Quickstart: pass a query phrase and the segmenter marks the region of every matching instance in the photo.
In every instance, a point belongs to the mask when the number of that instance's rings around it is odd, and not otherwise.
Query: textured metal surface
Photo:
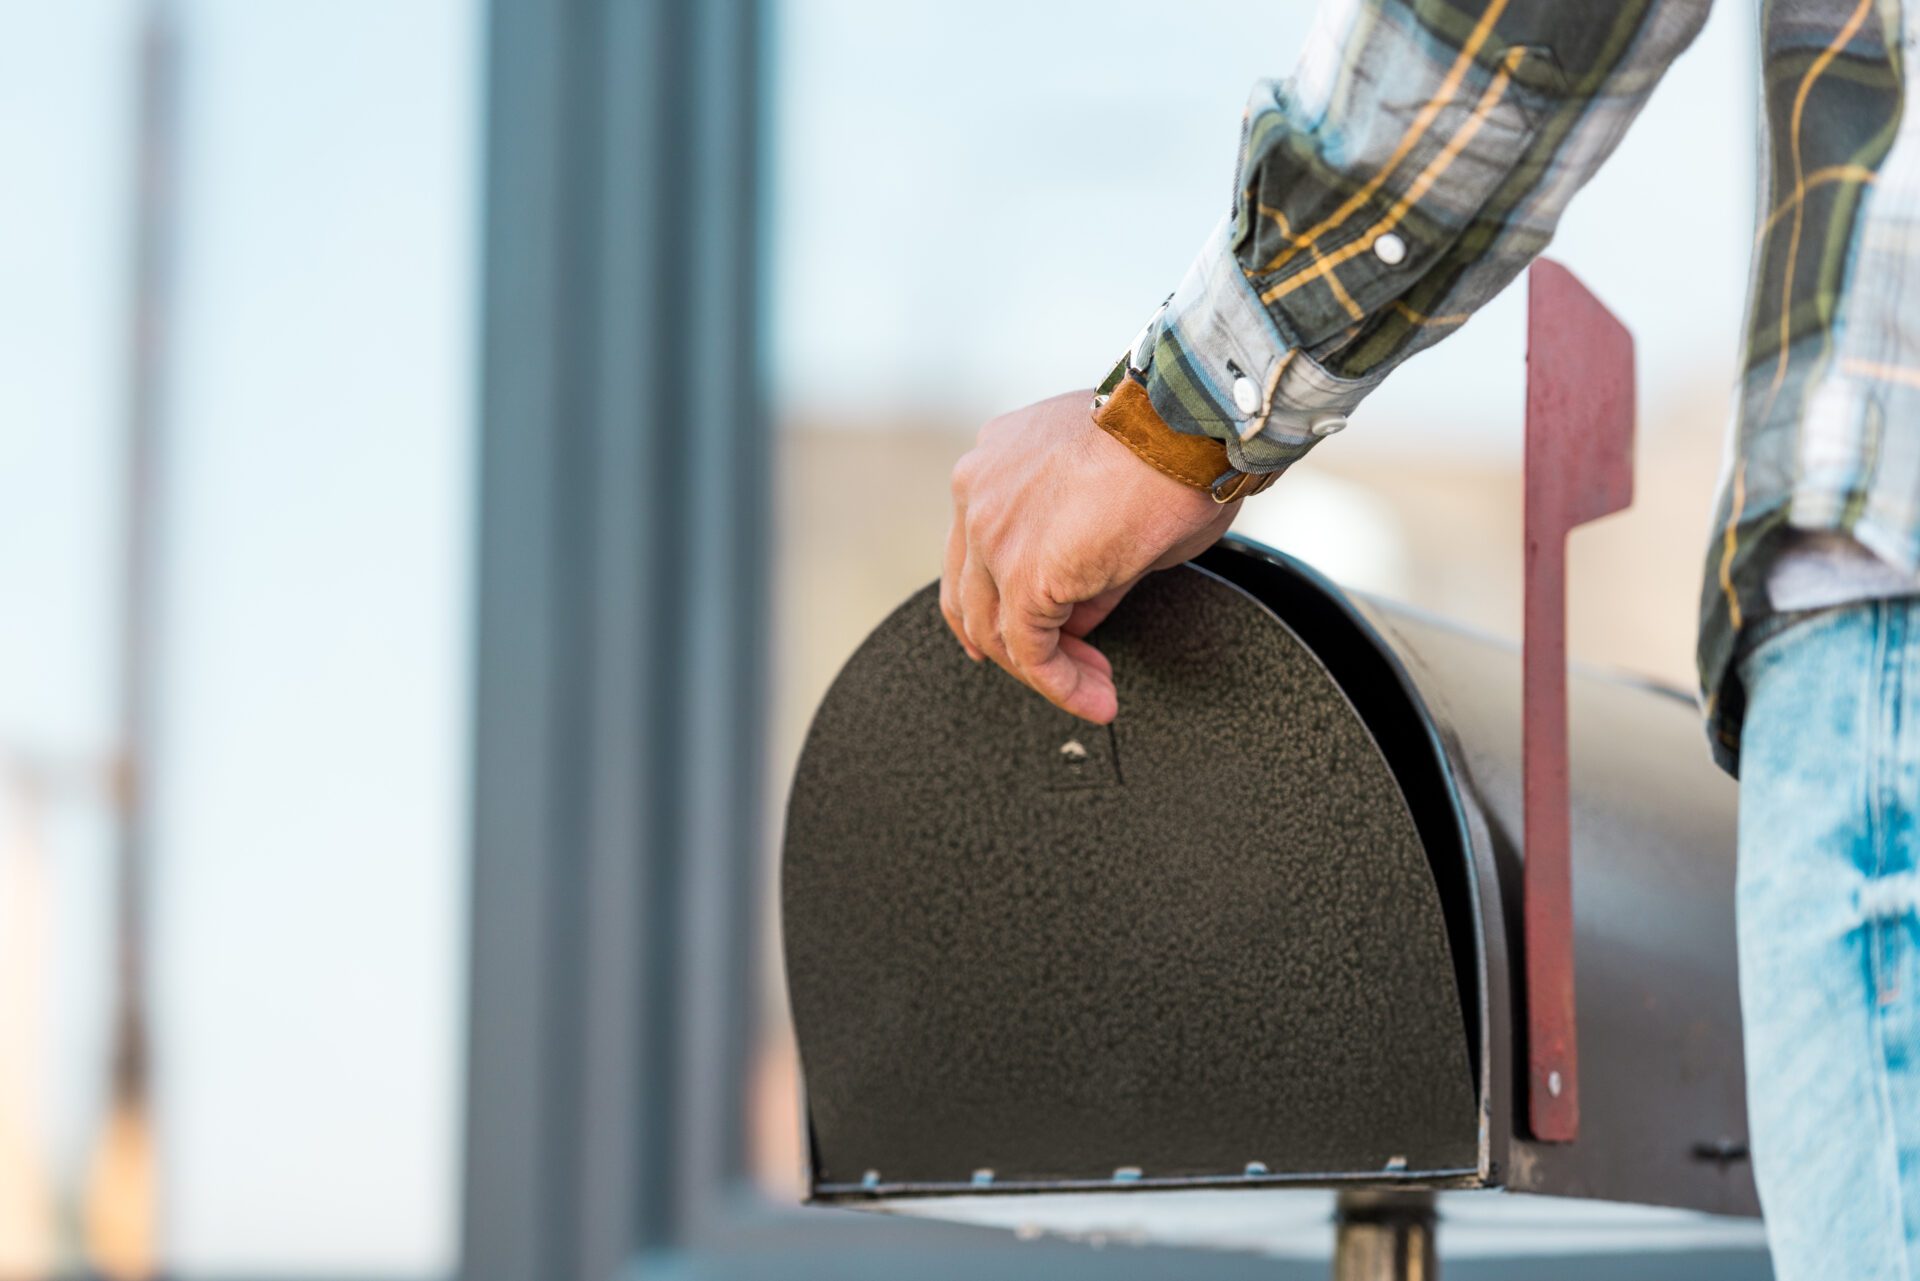
[[[1480,1155],[1474,1072],[1440,897],[1417,831],[1382,754],[1322,664],[1251,596],[1186,567],[1145,581],[1099,632],[1122,692],[1122,715],[1109,732],[1063,716],[993,668],[970,665],[946,632],[929,588],[883,624],[849,663],[816,717],[793,789],[782,878],[788,978],[807,1083],[819,1195],[1090,1185],[1144,1187],[1172,1180],[1263,1181],[1368,1175],[1388,1181],[1473,1178]]]
[[[1570,850],[1566,619],[1566,540],[1571,529],[1627,508],[1633,495],[1634,357],[1630,332],[1562,265],[1543,258],[1529,269],[1524,526],[1523,741],[1525,954],[1529,1129],[1541,1141],[1568,1142],[1579,1134],[1580,1112]]]
[[[1410,682],[1434,734],[1395,729],[1391,717],[1371,718],[1389,758],[1404,772],[1438,756],[1470,845],[1476,938],[1487,975],[1483,1036],[1491,1182],[1515,1190],[1749,1215],[1759,1213],[1748,1162],[1734,927],[1736,785],[1710,763],[1692,700],[1679,692],[1622,676],[1575,668],[1569,674],[1571,864],[1583,1077],[1581,1132],[1573,1144],[1537,1143],[1525,1133],[1524,973],[1512,951],[1523,930],[1521,686],[1518,647],[1409,610],[1341,591],[1296,561],[1251,543],[1229,539],[1200,563],[1255,593],[1322,655],[1359,702],[1400,681]],[[1439,800],[1416,805],[1430,821]]]
[[[1570,815],[1575,963],[1580,979],[1577,1013],[1582,1062],[1581,1131],[1573,1144],[1536,1144],[1522,1132],[1523,1101],[1496,1102],[1494,1117],[1507,1126],[1501,1181],[1516,1189],[1747,1214],[1758,1212],[1745,1152],[1746,1122],[1734,927],[1736,785],[1709,761],[1693,701],[1672,691],[1575,668],[1569,682],[1572,796]],[[1485,932],[1516,939],[1522,927],[1520,692],[1513,649],[1440,622],[1362,601],[1415,677],[1428,706],[1441,716],[1467,806],[1474,812]],[[1492,1051],[1497,1091],[1502,1067],[1525,1080],[1521,974],[1518,968],[1490,985],[1493,1028],[1508,1044]]]
[[[1149,579],[1108,637],[1126,710],[1110,739],[1082,738],[1091,784],[1064,775],[1050,710],[997,671],[964,663],[923,595],[883,626],[829,696],[796,786],[788,870],[788,963],[815,1130],[819,1194],[883,1209],[1183,1242],[1241,1240],[1294,1202],[1251,1193],[1133,1195],[1201,1146],[1264,1161],[1271,1181],[1473,1187],[1757,1215],[1747,1160],[1732,910],[1735,789],[1704,754],[1692,702],[1666,689],[1577,669],[1570,674],[1571,843],[1584,1079],[1581,1134],[1574,1143],[1536,1143],[1525,1126],[1524,982],[1516,946],[1523,926],[1521,691],[1518,647],[1340,590],[1295,560],[1231,539],[1199,562],[1272,612],[1255,610],[1190,569]],[[1259,948],[1222,948],[1203,969],[1207,1003],[1244,1011],[1250,988],[1283,994],[1356,984],[1339,931],[1327,931],[1322,868],[1293,862],[1302,794],[1349,786],[1327,753],[1384,763],[1395,783],[1340,793],[1332,829],[1352,826],[1361,805],[1387,797],[1409,802],[1447,948],[1427,962],[1451,968],[1470,1057],[1459,1078],[1478,1084],[1479,1158],[1453,1173],[1290,1159],[1329,1122],[1316,1109],[1279,1119],[1212,1076],[1155,1076],[1148,1091],[1113,1090],[1099,1115],[1059,1102],[1100,1075],[1086,1063],[1135,1064],[1262,1055],[1270,1031],[1245,1038],[1243,1014],[1164,1021],[1152,1005],[1167,935],[1101,933],[1093,1003],[1054,1023],[1032,1011],[1072,1005],[1067,983],[1024,938],[1067,938],[1053,956],[1082,956],[1090,921],[1120,920],[1115,888],[1164,906],[1195,940],[1245,928],[1249,901],[1274,925],[1261,937],[1300,949],[1277,985]],[[1008,861],[951,834],[1011,829],[1069,797],[1096,813],[1136,792],[1141,759],[1165,771],[1171,805],[1232,820],[1170,838],[1175,860],[1147,860],[1116,881],[1071,878],[1140,846],[1137,816],[1119,812],[1097,842],[1014,836]],[[1390,1037],[1341,1017],[1298,1029],[1282,1055],[1344,1063],[1360,1043],[1393,1050],[1407,1026],[1396,1016]],[[1252,847],[1273,852],[1300,894],[1249,899],[1247,881],[1220,874]],[[1344,1101],[1379,1138],[1420,1133],[1391,1091],[1350,1091]],[[926,823],[901,843],[859,825],[907,779]],[[1219,747],[1218,726],[1239,743],[1243,721],[1275,724],[1281,770]],[[851,1155],[895,1143],[941,1170],[934,1183],[903,1179]],[[999,1212],[963,1184],[975,1167],[995,1170],[987,1190],[1045,1189]],[[998,1070],[1009,1054],[1058,1073],[1029,1099]],[[1269,1108],[1290,1107],[1303,1082],[1321,1090],[1311,1066],[1296,1078],[1268,1071]],[[984,1154],[1013,1127],[1036,1179]],[[962,897],[971,913],[925,913],[921,880]],[[935,742],[941,734],[999,747],[996,765]],[[902,1028],[925,1015],[944,1022],[941,1039]],[[1354,716],[1381,757],[1354,751]],[[1261,694],[1260,667],[1294,673]],[[1142,1179],[1114,1181],[1108,1165],[1140,1168]],[[1268,1134],[1255,1158],[1234,1137]],[[909,969],[886,949],[908,938]],[[1314,705],[1349,709],[1344,717],[1305,714]],[[1218,870],[1203,854],[1217,843],[1228,852]],[[1165,726],[1129,720],[1147,707]]]

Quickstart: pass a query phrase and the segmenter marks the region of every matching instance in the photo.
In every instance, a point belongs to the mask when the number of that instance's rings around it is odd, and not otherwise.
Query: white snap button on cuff
[[[1347,419],[1339,415],[1327,415],[1313,421],[1310,427],[1312,434],[1317,437],[1324,437],[1340,431],[1347,425]]]
[[[1389,266],[1397,265],[1405,259],[1407,250],[1404,240],[1395,233],[1387,232],[1376,238],[1372,246],[1375,256],[1383,263]]]
[[[1243,375],[1235,379],[1232,388],[1233,397],[1236,405],[1243,414],[1251,415],[1257,412],[1261,405],[1260,393],[1251,380]]]

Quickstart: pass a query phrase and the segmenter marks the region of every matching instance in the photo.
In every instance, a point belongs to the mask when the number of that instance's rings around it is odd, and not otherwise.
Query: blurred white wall
[[[1098,379],[1179,277],[1232,194],[1240,112],[1255,79],[1290,72],[1315,7],[1310,0],[1193,0],[1187,3],[989,0],[966,5],[877,4],[867,0],[788,0],[777,7],[776,202],[772,255],[778,398],[790,418],[849,425],[984,417]],[[1585,277],[1638,335],[1643,398],[1654,405],[1701,384],[1730,384],[1751,240],[1756,82],[1752,9],[1722,3],[1608,166],[1571,208],[1552,252]],[[1517,288],[1377,392],[1329,452],[1432,450],[1517,455],[1523,310]]]

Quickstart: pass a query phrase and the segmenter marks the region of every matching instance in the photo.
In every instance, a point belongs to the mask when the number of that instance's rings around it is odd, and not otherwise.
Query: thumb
[[[1103,724],[1111,722],[1117,714],[1117,697],[1109,660],[1077,635],[1062,635],[1062,627],[1077,610],[1075,606],[1046,603],[1032,603],[1008,608],[1002,622],[1008,657],[1023,680],[1050,702],[1083,719]]]

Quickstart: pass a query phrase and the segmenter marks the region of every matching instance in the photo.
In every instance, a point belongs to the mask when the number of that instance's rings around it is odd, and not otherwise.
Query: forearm
[[[1104,723],[1120,708],[1111,666],[1088,636],[1142,575],[1196,553],[1223,533],[1240,498],[1334,430],[1389,369],[1458,325],[1545,247],[1566,201],[1605,159],[1667,65],[1697,30],[1706,0],[1400,0],[1352,0],[1323,14],[1300,70],[1287,86],[1262,85],[1249,107],[1232,209],[1172,297],[1154,316],[1098,391],[1091,422],[1084,393],[1058,397],[994,421],[957,468],[941,603],[950,627],[975,658],[989,657],[1067,711]]]
[[[1293,78],[1257,85],[1246,114],[1235,201],[1176,291],[1136,342],[1129,361],[1167,427],[1221,439],[1236,467],[1263,472],[1285,467],[1330,433],[1398,363],[1453,331],[1545,248],[1567,203],[1609,155],[1671,61],[1686,47],[1706,14],[1707,0],[1481,0],[1453,5],[1427,0],[1350,0],[1325,7]]]

